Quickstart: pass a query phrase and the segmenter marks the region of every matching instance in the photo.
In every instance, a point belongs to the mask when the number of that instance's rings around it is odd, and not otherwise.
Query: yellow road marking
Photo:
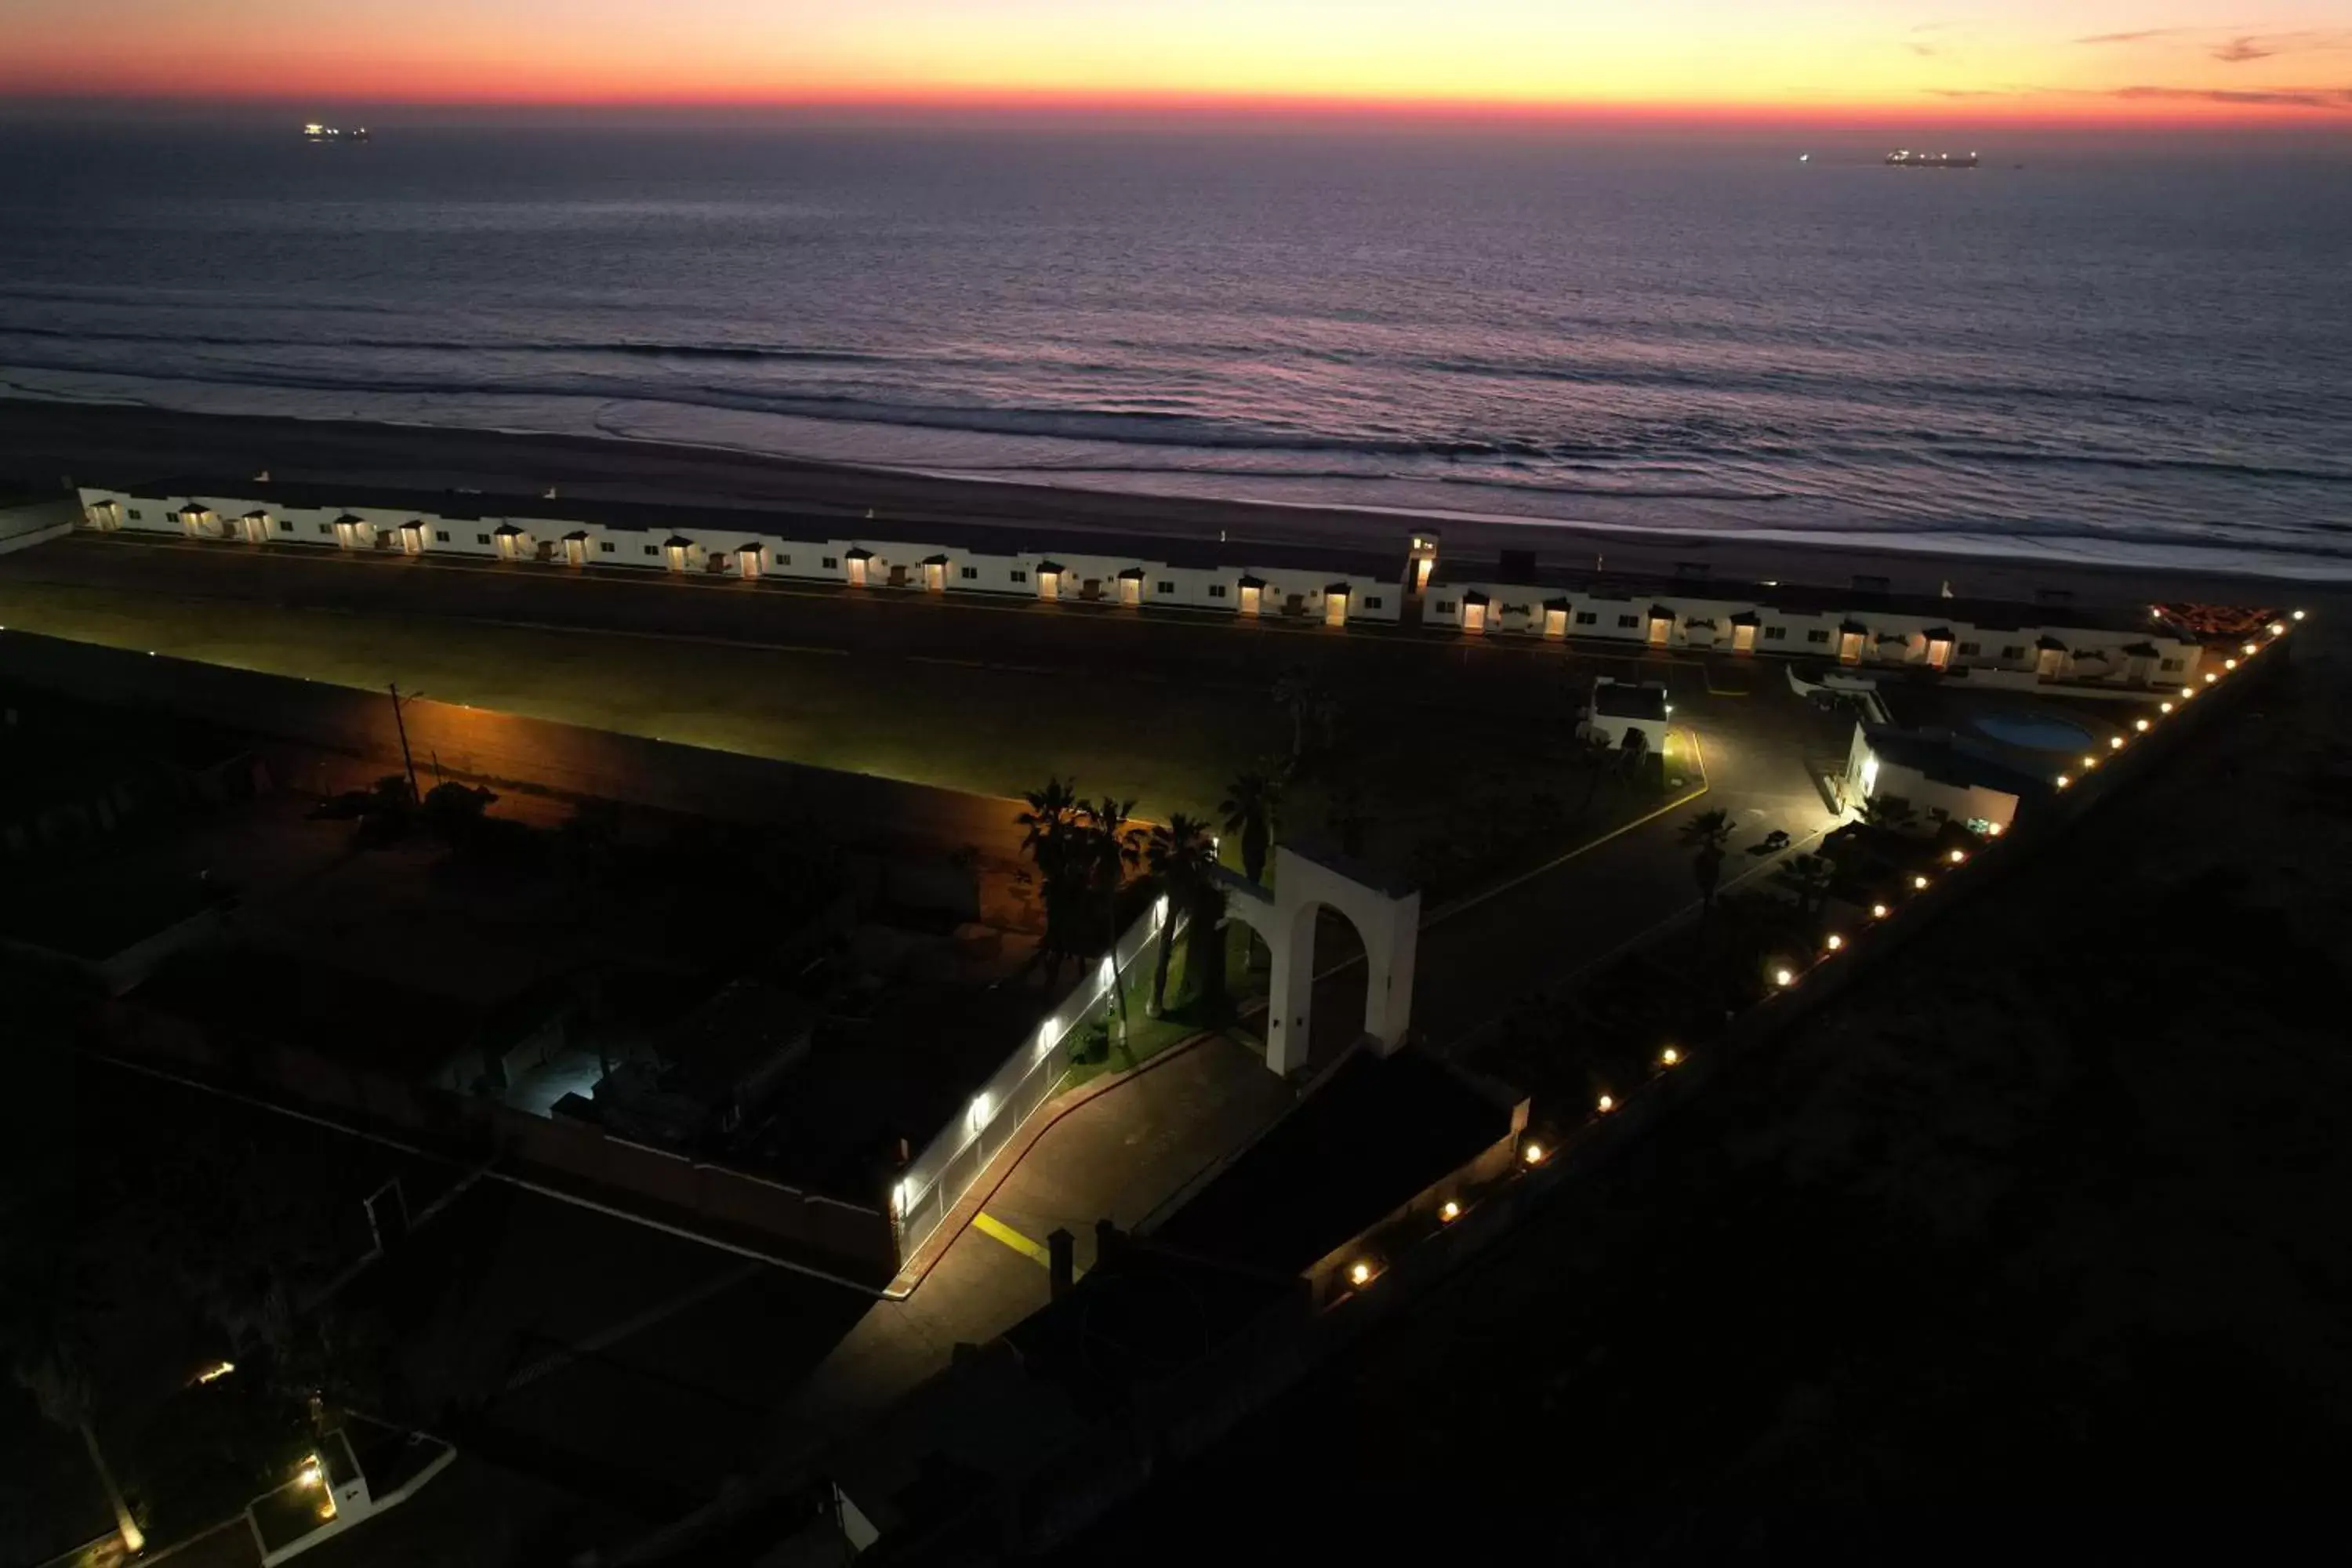
[[[1050,1268],[1051,1256],[1046,1247],[982,1211],[972,1221],[973,1227],[1014,1251],[1030,1258],[1041,1266]]]
[[[1708,793],[1710,785],[1696,733],[1685,728],[1679,731],[1690,745],[1700,780],[1698,786],[1644,815],[1536,867],[1506,882],[1435,910],[1423,919],[1421,929],[1427,930],[1456,915],[1488,901],[1670,813],[1693,803]]]

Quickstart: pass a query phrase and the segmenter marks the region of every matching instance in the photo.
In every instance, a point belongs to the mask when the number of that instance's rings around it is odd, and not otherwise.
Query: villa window
[[[294,526],[292,520],[281,518],[276,521],[278,531],[293,531]]]
[[[600,541],[599,545],[600,553],[612,553],[615,552],[615,544],[610,541]]]
[[[972,581],[977,580],[979,574],[976,566],[965,565],[959,568],[959,576],[961,580]]]
[[[446,531],[441,531],[436,530],[435,538],[437,542],[446,543],[450,542],[450,533]]]
[[[1364,601],[1364,608],[1369,611],[1377,611],[1382,608],[1382,599],[1379,596],[1368,596]]]
[[[1980,652],[1980,645],[1976,642],[1960,642],[1958,647],[1958,653],[1963,658],[1979,656]]]
[[[1786,626],[1772,626],[1763,628],[1763,639],[1767,641],[1785,641]]]
[[[2001,649],[2000,657],[2003,661],[2017,661],[2025,658],[2027,649],[2021,645],[2008,645]]]
[[[1617,626],[1619,629],[1638,629],[1640,626],[1640,616],[1633,615],[1620,615],[1617,618]]]
[[[1222,599],[1227,596],[1225,584],[1217,584],[1210,585],[1208,592],[1209,596],[1213,599]]]
[[[1014,584],[1024,584],[1027,582],[1028,575],[1025,570],[1014,569],[1009,572],[1009,581]]]
[[[2184,668],[2184,660],[2178,658],[2161,659],[2159,669],[2166,673],[2177,672]]]
[[[490,534],[483,533],[477,536],[478,545],[484,546],[488,546],[493,542]]]
[[[1577,611],[1574,617],[1576,625],[1582,626],[1597,626],[1598,616],[1597,611]]]
[[[1809,644],[1827,644],[1831,634],[1825,628],[1813,628],[1807,631],[1806,639]]]
[[[1161,595],[1171,595],[1174,591],[1175,584],[1171,581],[1160,580],[1155,584],[1155,592]]]
[[[823,569],[829,570],[837,569],[839,564],[838,559],[831,556],[821,557],[821,565]]]
[[[128,510],[128,515],[131,520],[137,521],[142,520],[142,514],[141,510],[133,508]]]
[[[1434,605],[1434,613],[1442,616],[1454,614],[1455,606],[1454,602],[1447,600],[1438,600]]]
[[[643,553],[647,556],[655,556],[658,554],[658,547],[653,544],[646,544],[643,546]]]
[[[333,529],[331,524],[322,522],[316,525],[318,532],[322,535],[332,534]]]

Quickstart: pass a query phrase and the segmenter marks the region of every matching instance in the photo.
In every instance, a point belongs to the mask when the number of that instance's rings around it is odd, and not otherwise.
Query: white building
[[[1549,574],[1551,582],[1465,580],[1439,573],[1436,536],[1421,532],[1393,562],[1374,552],[1260,543],[1234,547],[1189,539],[939,525],[915,539],[843,528],[846,519],[649,503],[490,496],[466,491],[390,493],[252,480],[235,495],[210,489],[80,489],[83,526],[268,547],[294,544],[396,554],[470,557],[530,569],[616,568],[824,583],[873,592],[992,595],[1130,610],[1186,609],[1339,628],[1363,622],[1399,624],[1412,603],[1423,625],[1457,628],[1465,635],[1588,640],[1626,648],[1791,655],[1874,670],[1933,670],[1979,688],[2155,690],[2193,681],[2201,650],[2185,629],[2132,613],[1892,595],[1873,580],[1844,593],[1805,586],[1712,584],[1698,577],[1641,584],[1589,574]],[[1545,577],[1523,552],[1509,569],[1523,577]]]
[[[1634,682],[1597,676],[1586,706],[1579,712],[1579,737],[1596,739],[1613,748],[1624,746],[1629,732],[1639,732],[1651,753],[1664,755],[1671,711],[1666,684],[1662,681]]]
[[[2013,824],[2021,802],[2048,795],[2053,786],[2051,778],[2024,770],[1989,747],[1946,731],[1906,731],[1889,725],[1856,724],[1843,784],[1846,806],[1857,810],[1873,798],[1895,798],[1909,804],[1919,831],[1933,831],[1948,821],[1981,831],[2003,832]]]

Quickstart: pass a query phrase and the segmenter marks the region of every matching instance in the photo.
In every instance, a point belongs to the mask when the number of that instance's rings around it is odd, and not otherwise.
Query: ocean
[[[1699,140],[1526,129],[439,129],[384,124],[366,144],[311,145],[286,128],[0,128],[0,395],[658,439],[1007,480],[1553,522],[2352,577],[2352,155],[2227,138],[2138,147],[2022,137],[1966,173],[1884,167],[1878,144],[1774,134]]]

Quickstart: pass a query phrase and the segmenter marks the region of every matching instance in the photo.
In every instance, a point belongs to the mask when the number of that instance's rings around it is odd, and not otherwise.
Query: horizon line
[[[560,94],[523,97],[454,93],[392,98],[270,89],[200,94],[9,88],[10,100],[0,118],[26,120],[43,110],[70,112],[202,113],[223,118],[281,111],[308,116],[323,108],[405,113],[686,115],[747,113],[775,117],[963,114],[1096,119],[1158,115],[1191,118],[1334,119],[1537,123],[1871,125],[1897,121],[2084,129],[2180,128],[2342,130],[2352,126],[2352,99],[2341,108],[2152,95],[2143,91],[2080,94],[2060,104],[2046,95],[2015,95],[2005,107],[1986,97],[1861,100],[1820,105],[1775,100],[1655,100],[1485,99],[1425,95],[1360,96],[1176,91],[1082,93],[1055,90],[839,91],[788,95],[762,92]]]

